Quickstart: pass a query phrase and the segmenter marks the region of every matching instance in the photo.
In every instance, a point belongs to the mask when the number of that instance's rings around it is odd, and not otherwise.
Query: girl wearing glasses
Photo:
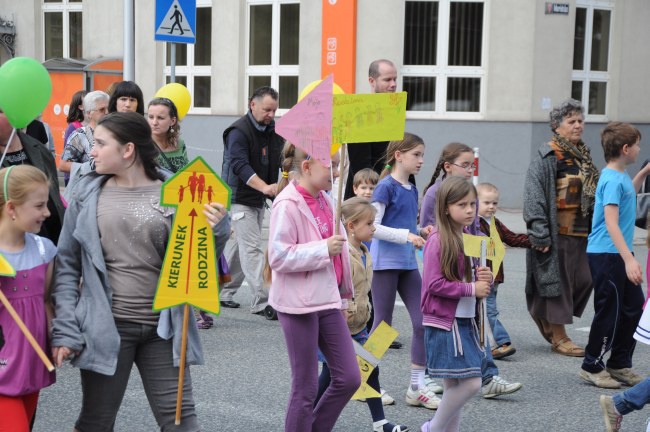
[[[420,209],[420,222],[421,226],[426,226],[430,225],[435,226],[436,222],[435,209],[435,195],[443,180],[449,176],[456,176],[463,177],[469,181],[472,177],[475,169],[474,160],[474,150],[465,144],[457,142],[453,142],[446,145],[443,149],[433,175],[428,185],[426,186]]]

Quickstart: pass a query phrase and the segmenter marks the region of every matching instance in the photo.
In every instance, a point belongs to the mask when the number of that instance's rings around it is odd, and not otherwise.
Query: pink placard
[[[331,74],[325,79],[276,122],[276,132],[325,166],[329,166],[331,161],[332,123],[333,89],[333,77]]]

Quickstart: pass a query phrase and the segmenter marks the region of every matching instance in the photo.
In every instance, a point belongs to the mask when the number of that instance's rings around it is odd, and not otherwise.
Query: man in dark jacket
[[[0,110],[0,155],[5,151],[5,147],[8,146],[6,157],[2,163],[2,168],[14,165],[28,164],[40,169],[47,175],[50,181],[48,207],[51,214],[43,224],[39,235],[47,238],[56,244],[58,240],[62,225],[64,212],[64,206],[62,202],[59,188],[57,171],[54,159],[49,150],[39,141],[19,131],[9,142],[13,128],[10,124],[5,114]]]
[[[249,102],[249,111],[225,130],[223,135],[224,149],[224,159],[221,174],[232,190],[232,203],[231,212],[234,237],[230,239],[226,247],[226,256],[233,280],[226,284],[221,292],[221,305],[227,307],[239,307],[232,297],[245,278],[250,288],[253,299],[250,307],[252,313],[262,314],[268,303],[268,291],[264,288],[262,274],[264,262],[261,234],[266,200],[275,196],[280,167],[281,151],[285,140],[275,133],[274,124],[275,113],[278,107],[278,93],[272,87],[261,87],[255,90]]]

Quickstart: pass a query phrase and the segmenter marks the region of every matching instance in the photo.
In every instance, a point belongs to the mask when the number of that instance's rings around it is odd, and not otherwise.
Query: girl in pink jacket
[[[360,374],[346,320],[347,300],[352,298],[353,290],[345,231],[340,224],[340,235],[334,235],[333,204],[324,192],[332,188],[330,169],[288,142],[283,151],[282,176],[272,210],[269,231],[268,260],[273,273],[268,302],[277,312],[285,337],[292,374],[292,386],[285,422],[285,431],[331,431],[345,405],[360,385]],[[315,406],[318,387],[318,348],[325,355],[331,372],[331,384]],[[338,177],[338,154],[332,161],[333,178]],[[293,173],[294,180],[289,183],[289,172]]]

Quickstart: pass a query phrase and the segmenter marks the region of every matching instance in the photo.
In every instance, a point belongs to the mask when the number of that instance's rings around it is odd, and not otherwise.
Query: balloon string
[[[12,132],[6,145],[1,158],[0,159],[0,166],[1,168],[3,163],[9,147],[14,138],[16,134],[16,128],[13,128]]]

